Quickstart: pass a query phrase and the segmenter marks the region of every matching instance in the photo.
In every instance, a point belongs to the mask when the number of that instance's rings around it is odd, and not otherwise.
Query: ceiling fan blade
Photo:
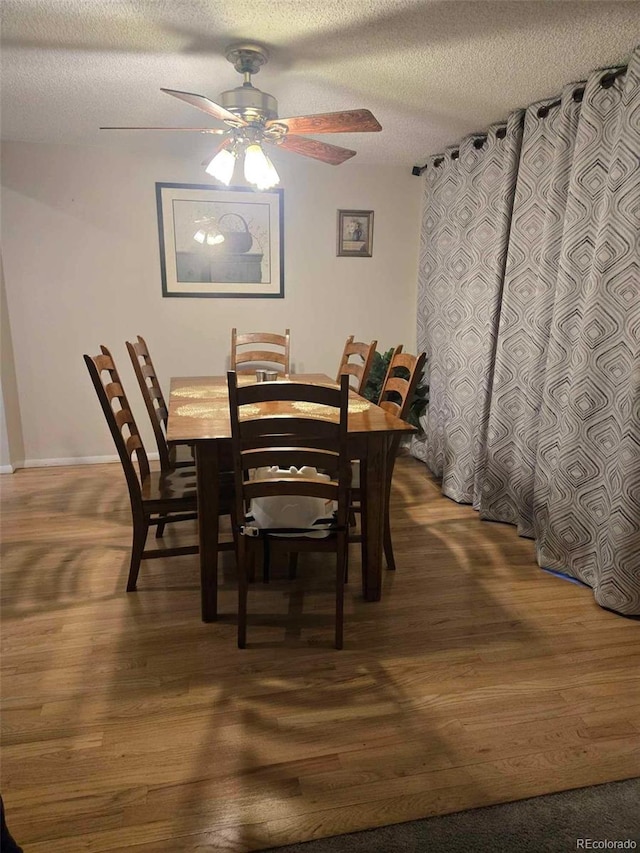
[[[125,127],[104,126],[99,128],[102,130],[134,130],[173,131],[196,132],[219,135],[228,132],[223,129],[192,127],[133,127],[129,126]]]
[[[231,112],[222,106],[215,103],[201,95],[163,88],[160,90],[184,101],[210,115],[218,120],[231,123],[235,126],[243,126],[247,123],[240,117]]]
[[[232,140],[230,137],[221,141],[217,147],[208,155],[206,159],[202,161],[201,166],[207,167],[216,155],[222,150],[228,147],[231,144]]]
[[[272,143],[292,152],[320,160],[331,165],[339,165],[356,154],[356,151],[291,134],[287,134],[277,143]]]
[[[275,119],[266,123],[267,127],[277,124],[285,125],[290,132],[315,134],[345,132],[372,132],[379,131],[383,128],[368,109],[353,110]]]

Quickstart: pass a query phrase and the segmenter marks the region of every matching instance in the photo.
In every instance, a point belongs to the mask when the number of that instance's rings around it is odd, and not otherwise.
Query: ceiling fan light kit
[[[232,179],[236,163],[236,153],[226,148],[222,148],[211,160],[206,167],[205,171],[210,175],[224,184],[228,186]]]
[[[244,167],[244,174],[247,182],[256,185],[259,189],[264,190],[269,189],[279,183],[279,176],[273,164],[264,152],[258,143],[251,143],[245,148]]]
[[[190,130],[207,133],[221,133],[223,137],[207,164],[205,171],[215,179],[228,186],[232,180],[237,160],[244,158],[244,176],[246,181],[261,190],[269,189],[279,183],[279,176],[273,164],[263,149],[263,145],[275,145],[290,152],[313,158],[332,165],[338,165],[356,155],[355,151],[304,137],[300,133],[372,132],[381,130],[381,126],[369,110],[362,109],[278,119],[278,105],[275,97],[254,87],[250,79],[269,59],[268,53],[262,46],[250,43],[229,45],[225,56],[244,77],[243,85],[220,93],[220,103],[216,103],[201,95],[163,88],[162,91],[188,103],[227,125],[227,131],[210,128],[142,128],[104,127],[100,129],[173,130]]]

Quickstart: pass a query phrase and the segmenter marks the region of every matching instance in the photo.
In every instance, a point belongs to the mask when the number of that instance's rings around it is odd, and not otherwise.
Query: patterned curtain
[[[494,370],[488,381],[489,408],[486,441],[482,446],[482,417],[467,421],[468,457],[474,445],[475,489],[468,490],[444,489],[448,461],[462,457],[447,450],[453,428],[459,427],[459,413],[443,392],[469,381],[463,366],[449,358],[450,347],[468,320],[476,317],[473,297],[460,320],[448,313],[456,328],[442,328],[445,284],[440,282],[436,299],[433,284],[437,262],[432,234],[443,229],[442,221],[434,229],[427,213],[455,222],[456,201],[433,203],[437,182],[428,174],[422,254],[418,331],[433,354],[432,368],[446,374],[447,382],[432,383],[430,410],[436,393],[436,411],[428,417],[424,459],[437,476],[442,476],[444,494],[474,504],[483,518],[516,523],[521,534],[535,537],[539,565],[574,576],[592,587],[599,605],[627,614],[640,614],[640,52],[637,48],[625,73],[601,70],[590,77],[584,89],[569,85],[558,101],[535,104],[526,111],[497,336],[485,349],[495,346]],[[461,297],[456,269],[450,264],[442,273],[449,283],[449,300]],[[485,316],[475,326],[475,334],[487,335]],[[459,246],[462,230],[447,236],[449,243]],[[446,448],[439,456],[430,450],[443,444]]]
[[[473,503],[478,469],[483,463],[490,388],[507,244],[522,130],[522,111],[512,113],[506,125],[491,127],[486,138],[469,137],[428,164],[422,236],[418,309],[418,348],[427,352],[430,403],[427,411],[425,437],[412,442],[412,452],[443,480],[443,493],[457,501]]]
[[[581,104],[573,95],[578,89],[574,83],[563,91],[560,105],[550,100],[532,105],[526,111],[522,146],[507,259],[497,346],[486,452],[486,462],[479,505],[481,518],[517,524],[520,535],[533,537],[533,496],[538,438],[538,427],[565,214],[574,147]]]
[[[567,202],[543,394],[534,491],[534,525],[539,565],[566,572],[592,586],[598,604],[625,614],[640,614],[640,47],[633,54],[626,74],[616,77],[598,72],[587,83],[579,121]]]

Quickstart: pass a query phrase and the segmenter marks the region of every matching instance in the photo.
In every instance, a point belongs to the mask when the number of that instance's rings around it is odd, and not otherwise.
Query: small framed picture
[[[337,257],[372,257],[373,219],[374,211],[350,210],[338,210],[337,235]]]

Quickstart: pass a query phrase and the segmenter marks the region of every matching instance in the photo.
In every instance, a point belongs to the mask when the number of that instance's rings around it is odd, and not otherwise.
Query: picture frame
[[[156,195],[163,297],[264,298],[284,298],[284,217],[282,189],[259,191],[246,187],[220,187],[208,185],[157,182]]]
[[[339,209],[337,224],[337,257],[351,257],[368,258],[372,257],[373,223],[374,211],[358,210],[345,210]]]

